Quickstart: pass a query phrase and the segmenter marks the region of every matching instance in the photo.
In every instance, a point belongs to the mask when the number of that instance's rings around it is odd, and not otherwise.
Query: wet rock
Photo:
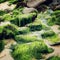
[[[38,11],[34,8],[29,8],[25,7],[23,11],[24,14],[33,12],[37,12]]]

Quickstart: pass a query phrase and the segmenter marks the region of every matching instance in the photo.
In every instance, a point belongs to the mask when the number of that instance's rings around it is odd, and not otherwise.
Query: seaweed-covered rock
[[[59,36],[55,34],[55,35],[52,36],[47,39],[51,42],[50,45],[52,46],[59,45],[60,43],[60,37]]]
[[[12,23],[17,25],[18,26],[23,26],[29,23],[33,22],[36,16],[36,13],[29,13],[31,14],[27,14],[17,15],[17,17],[16,17],[10,21]]]
[[[48,21],[47,21],[49,25],[54,25],[55,24],[60,25],[59,21],[60,23],[60,10],[58,10],[54,11],[51,15],[51,17],[52,18],[48,19]]]
[[[34,41],[36,42],[32,42],[29,44],[25,44],[17,45],[14,49],[12,53],[12,57],[13,56],[15,60],[32,60],[33,58],[37,59],[41,59],[42,58],[42,54],[47,53],[49,53],[53,51],[52,49],[47,47],[45,43],[42,41]]]
[[[43,32],[41,36],[44,38],[51,37],[55,35],[55,32],[51,31],[45,31],[44,34]]]
[[[4,21],[10,21],[14,19],[16,19],[16,17],[22,15],[23,13],[22,12],[24,8],[22,7],[18,7],[20,8],[15,9],[11,12],[6,14],[3,14],[3,17],[2,17]],[[7,19],[7,17],[8,17],[8,18]]]
[[[60,10],[56,10],[58,11],[54,11],[54,13],[56,16],[56,22],[55,20],[56,24],[60,25]]]
[[[42,30],[43,26],[42,28],[42,25],[41,21],[37,20],[38,21],[34,21],[33,23],[28,24],[28,28],[29,27],[31,31],[38,31]]]
[[[26,34],[28,35],[19,35],[15,36],[15,40],[18,42],[23,42],[24,43],[29,42],[38,41],[40,40],[36,38],[38,37],[30,35]]]
[[[21,27],[18,29],[20,35],[21,34],[26,34],[30,32],[30,28],[26,27]]]
[[[17,34],[19,34],[17,28],[19,28],[12,24],[6,24],[1,26],[0,27],[0,39],[9,38],[15,38],[13,37]]]

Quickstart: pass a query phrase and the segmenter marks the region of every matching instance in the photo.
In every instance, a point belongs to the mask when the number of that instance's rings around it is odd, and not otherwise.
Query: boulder
[[[46,1],[47,0],[28,0],[27,2],[27,6],[30,7],[35,7],[42,3]]]

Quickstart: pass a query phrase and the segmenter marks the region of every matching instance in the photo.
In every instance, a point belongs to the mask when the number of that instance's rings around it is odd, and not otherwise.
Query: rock
[[[53,10],[60,10],[60,5],[52,5],[49,7]]]
[[[56,6],[55,10],[59,9],[60,11],[60,5]]]
[[[12,10],[17,6],[14,4],[13,4],[9,6],[9,2],[3,2],[5,3],[1,3],[0,6],[0,10],[4,10],[2,11],[7,10],[9,11]]]
[[[60,4],[60,0],[53,0],[53,4]]]
[[[27,6],[30,7],[35,7],[42,3],[46,1],[47,0],[31,0],[27,1]]]
[[[29,8],[25,7],[23,10],[23,12],[24,14],[33,12],[37,12],[38,11],[34,8]]]

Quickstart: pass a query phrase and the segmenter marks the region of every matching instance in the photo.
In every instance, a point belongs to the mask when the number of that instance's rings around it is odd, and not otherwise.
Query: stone
[[[23,10],[23,12],[24,14],[33,12],[37,12],[38,11],[34,8],[29,8],[25,7]]]
[[[47,0],[28,0],[27,2],[27,6],[30,7],[35,7],[42,3],[46,1]]]

